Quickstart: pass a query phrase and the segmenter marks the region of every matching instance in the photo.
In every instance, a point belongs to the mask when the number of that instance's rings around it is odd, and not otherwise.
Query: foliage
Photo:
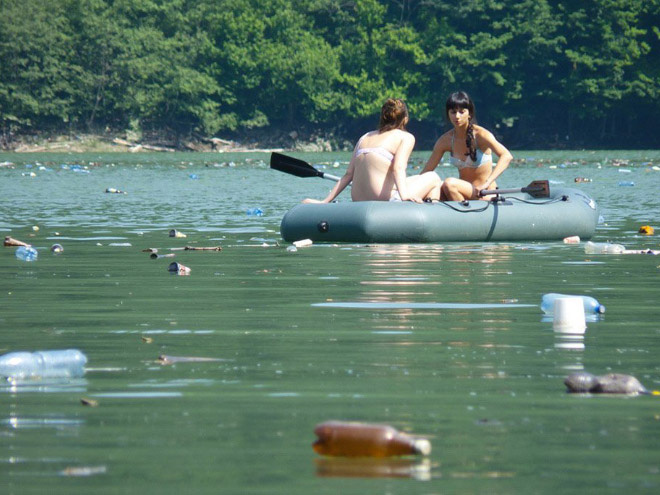
[[[414,120],[438,131],[444,124],[444,102],[449,92],[464,88],[475,98],[480,122],[503,136],[512,145],[567,145],[565,135],[575,145],[657,146],[657,134],[648,131],[660,109],[660,0],[388,0],[49,0],[0,0],[0,117],[3,133],[35,130],[100,128],[168,130],[184,137],[193,133],[204,136],[269,126],[293,130],[307,126],[334,128],[340,123],[374,121],[385,97],[406,98]]]

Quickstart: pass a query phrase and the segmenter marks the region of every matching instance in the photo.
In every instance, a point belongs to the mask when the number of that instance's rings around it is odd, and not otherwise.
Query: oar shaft
[[[322,173],[322,177],[326,179],[332,180],[337,182],[340,181],[340,177],[337,177],[337,176],[325,173]]]

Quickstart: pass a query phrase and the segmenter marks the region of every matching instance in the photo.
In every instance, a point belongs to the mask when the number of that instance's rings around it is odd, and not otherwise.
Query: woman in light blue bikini
[[[443,200],[450,200],[461,201],[468,199],[488,199],[488,197],[480,198],[480,190],[496,189],[496,180],[508,166],[513,157],[509,151],[498,141],[490,131],[473,123],[475,111],[473,102],[465,92],[460,91],[451,94],[446,103],[446,116],[453,125],[453,129],[444,134],[436,141],[432,153],[421,173],[428,173],[437,167],[445,152],[450,152],[450,163],[459,169],[459,178],[449,177],[443,182],[441,194]],[[493,153],[499,157],[496,166],[493,167]]]
[[[346,173],[323,200],[305,199],[303,203],[327,203],[333,200],[352,182],[351,195],[353,201],[368,201],[372,200],[389,201],[413,201],[419,203],[428,198],[438,200],[440,196],[441,181],[438,175],[433,171],[410,177],[406,176],[407,163],[415,143],[415,137],[404,129],[409,119],[406,105],[401,99],[387,99],[381,110],[379,128],[362,136],[356,146]]]

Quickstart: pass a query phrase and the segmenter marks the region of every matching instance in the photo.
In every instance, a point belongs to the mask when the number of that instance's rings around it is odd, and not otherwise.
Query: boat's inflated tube
[[[553,188],[549,198],[535,198],[523,193],[508,194],[497,201],[442,202],[418,204],[410,202],[388,202],[382,201],[342,202],[326,204],[299,204],[287,212],[281,221],[281,236],[288,242],[309,238],[315,242],[400,243],[422,243],[464,241],[503,241],[560,240],[569,236],[579,236],[585,240],[593,236],[598,220],[598,210],[595,201],[580,190],[565,188]]]

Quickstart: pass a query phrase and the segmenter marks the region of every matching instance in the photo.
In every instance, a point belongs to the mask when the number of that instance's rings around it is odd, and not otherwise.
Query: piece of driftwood
[[[9,236],[6,236],[4,240],[4,246],[15,247],[25,246],[26,247],[31,246],[31,244],[26,243],[22,241],[15,239]]]

